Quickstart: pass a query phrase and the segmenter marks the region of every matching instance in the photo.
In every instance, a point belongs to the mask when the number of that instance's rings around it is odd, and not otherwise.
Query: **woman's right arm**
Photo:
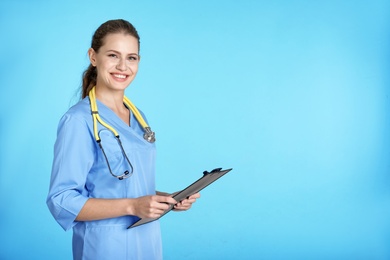
[[[172,197],[156,195],[152,195],[131,199],[126,198],[122,199],[98,199],[92,198],[88,199],[79,213],[76,218],[76,221],[89,221],[109,218],[113,218],[128,215],[134,215],[143,218],[158,218],[169,208],[169,204],[175,204],[177,203]]]
[[[175,200],[169,197],[156,195],[147,196],[131,199],[102,199],[88,198],[85,188],[85,181],[95,159],[95,153],[96,147],[95,142],[91,136],[86,122],[79,118],[73,116],[65,115],[61,120],[58,128],[57,137],[54,150],[54,156],[49,193],[47,199],[47,204],[52,214],[56,220],[65,230],[69,230],[79,221],[86,221],[118,217],[128,215],[134,215],[143,218],[153,218],[158,217],[170,206],[166,204],[176,204]]]
[[[85,189],[85,183],[87,175],[93,164],[95,159],[95,152],[96,147],[94,141],[91,137],[88,125],[81,117],[76,115],[65,114],[60,120],[57,131],[57,138],[54,147],[54,153],[49,190],[47,198],[47,205],[54,218],[61,226],[65,230],[69,230],[76,224],[75,220],[80,211],[89,199]]]

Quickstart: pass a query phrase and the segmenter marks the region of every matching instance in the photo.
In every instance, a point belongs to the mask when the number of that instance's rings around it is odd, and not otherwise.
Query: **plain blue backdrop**
[[[200,177],[203,171],[219,167],[235,169],[204,191],[192,210],[184,213],[171,213],[161,219],[165,259],[390,259],[390,0],[310,1],[299,0],[253,1],[141,1],[20,1],[2,0],[0,4],[0,86],[0,171],[0,259],[71,259],[71,232],[64,232],[51,216],[45,203],[49,182],[57,124],[62,114],[79,99],[78,93],[82,73],[88,64],[87,53],[94,30],[108,19],[123,18],[133,22],[141,36],[141,62],[138,76],[126,93],[146,114],[157,135],[158,154],[157,173],[158,189],[171,192],[178,190]]]

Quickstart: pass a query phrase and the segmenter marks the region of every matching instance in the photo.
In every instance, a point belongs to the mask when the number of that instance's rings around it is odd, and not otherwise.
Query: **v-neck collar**
[[[103,107],[104,112],[107,112],[111,114],[110,116],[110,120],[114,120],[117,124],[121,125],[127,128],[131,128],[134,129],[135,125],[134,126],[135,120],[135,118],[133,113],[126,105],[126,107],[129,111],[129,125],[125,122],[111,109],[102,102],[100,100],[96,99],[96,101],[99,107],[99,111],[101,107],[102,109]]]

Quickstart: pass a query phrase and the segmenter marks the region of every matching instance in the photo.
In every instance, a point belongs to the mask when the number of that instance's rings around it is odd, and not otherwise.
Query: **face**
[[[101,89],[104,88],[107,90],[123,90],[132,82],[136,75],[138,70],[139,57],[138,52],[138,40],[131,35],[119,33],[109,34],[104,38],[104,43],[97,53],[91,48],[88,52],[91,64],[97,68],[97,82],[96,87]]]

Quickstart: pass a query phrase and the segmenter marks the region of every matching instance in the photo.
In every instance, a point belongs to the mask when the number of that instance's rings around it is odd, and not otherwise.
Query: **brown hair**
[[[105,37],[109,34],[120,33],[128,34],[134,37],[138,40],[138,49],[140,49],[140,38],[137,31],[133,25],[127,21],[122,19],[118,19],[116,20],[110,20],[102,24],[95,32],[92,38],[91,48],[96,52],[103,46]],[[97,75],[97,71],[95,67],[90,64],[83,74],[82,81],[81,93],[81,97],[84,98],[88,95],[89,91],[96,85]]]

